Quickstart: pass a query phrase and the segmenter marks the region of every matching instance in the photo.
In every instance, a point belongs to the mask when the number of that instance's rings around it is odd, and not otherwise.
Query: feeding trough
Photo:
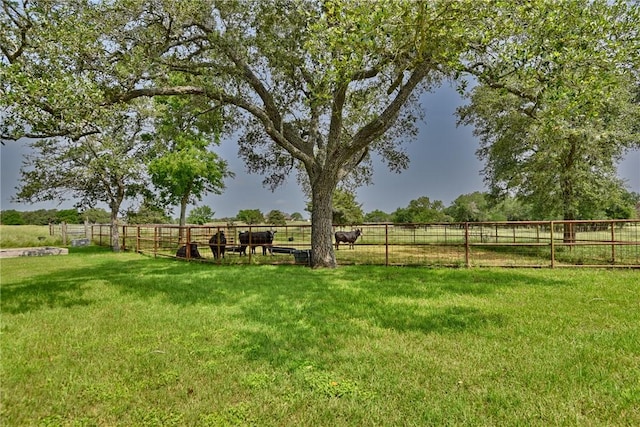
[[[292,254],[297,250],[294,248],[273,246],[270,249],[272,253],[283,254]]]
[[[275,254],[289,254],[294,256],[295,262],[297,264],[302,264],[310,266],[311,264],[311,250],[307,249],[308,250],[300,250],[295,248],[287,247],[282,247],[274,246],[269,249]]]
[[[311,250],[294,250],[293,253],[296,265],[297,264],[304,264],[310,266],[311,264]]]

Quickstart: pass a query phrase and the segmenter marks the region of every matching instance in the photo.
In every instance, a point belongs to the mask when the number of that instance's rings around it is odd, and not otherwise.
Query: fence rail
[[[552,221],[404,224],[365,224],[353,227],[334,227],[336,231],[359,228],[362,232],[353,249],[344,244],[335,252],[338,264],[412,265],[468,267],[627,267],[640,268],[640,220],[604,220],[600,221]],[[294,251],[311,250],[311,225],[261,226],[180,226],[161,224],[157,225],[120,225],[120,240],[122,249],[158,256],[176,257],[177,250],[187,242],[197,245],[201,261],[222,264],[253,263],[260,264],[293,263],[297,261],[290,255]],[[238,255],[238,233],[242,231],[267,231],[275,231],[273,256],[264,256],[247,249],[247,257]],[[97,245],[111,245],[110,225],[91,225],[87,236]],[[225,259],[215,259],[209,247],[209,238],[219,231],[224,231],[227,238]],[[191,245],[186,245],[186,260],[196,260],[190,253]]]

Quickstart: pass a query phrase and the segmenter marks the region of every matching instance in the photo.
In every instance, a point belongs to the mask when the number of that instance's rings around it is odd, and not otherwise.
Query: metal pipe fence
[[[640,220],[604,220],[600,221],[550,221],[458,223],[398,224],[379,223],[346,227],[334,226],[335,231],[347,231],[359,228],[362,233],[351,250],[345,243],[335,251],[338,264],[401,265],[463,267],[615,267],[640,268]],[[175,225],[157,224],[153,225],[123,225],[120,229],[121,248],[155,256],[175,257],[180,248],[184,247],[183,259],[224,264],[284,264],[298,261],[292,254],[311,249],[311,224],[275,226],[192,225],[181,227]],[[275,233],[272,245],[248,242],[245,257],[240,251],[239,232],[271,231]],[[225,257],[215,259],[209,245],[209,238],[221,230],[227,238]],[[110,245],[110,231],[109,225],[91,225],[91,239],[95,244]],[[266,248],[267,257],[260,251],[252,251],[261,246]],[[218,251],[222,245],[214,245]],[[197,253],[191,253],[195,246]]]

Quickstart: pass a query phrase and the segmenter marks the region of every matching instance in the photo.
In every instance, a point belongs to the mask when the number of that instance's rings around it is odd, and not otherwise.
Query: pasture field
[[[41,246],[61,246],[62,240],[60,235],[50,237],[49,226],[25,225],[0,225],[0,248],[15,248]]]
[[[348,266],[333,270],[316,270],[294,265],[235,266],[185,262],[130,253],[113,254],[99,247],[71,248],[68,256],[0,259],[2,356],[0,424],[8,426],[186,426],[371,426],[422,425],[640,426],[640,274],[636,270],[576,269],[439,269],[406,267]]]
[[[335,253],[339,264],[401,265],[432,266],[514,267],[587,266],[640,266],[640,221],[594,223],[584,221],[574,223],[576,231],[574,240],[565,242],[563,238],[563,224],[555,224],[552,232],[549,222],[491,223],[469,223],[466,230],[463,223],[393,225],[389,224],[369,224],[360,226],[363,234],[357,241],[353,250],[344,245]],[[174,256],[179,245],[179,228],[174,226],[126,226],[122,238],[124,247],[150,254],[165,256]],[[276,227],[263,225],[251,227],[255,231],[275,230],[274,246],[297,249],[309,249],[311,245],[311,229],[309,223]],[[192,226],[182,230],[183,236],[188,233],[188,241],[198,243],[200,255],[214,261],[208,246],[209,237],[219,230],[223,230],[228,238],[228,246],[237,246],[237,232],[247,230],[248,226],[242,225],[231,227],[220,225]],[[274,258],[240,258],[231,254],[223,262],[229,264],[273,264],[294,263],[290,255],[279,255]],[[352,227],[339,227],[335,229],[347,230]],[[591,230],[595,223],[600,229]]]

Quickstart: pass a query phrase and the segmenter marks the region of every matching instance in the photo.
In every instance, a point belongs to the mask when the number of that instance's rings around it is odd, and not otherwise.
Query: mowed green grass
[[[94,248],[72,249],[69,256],[4,259],[0,260],[2,308],[1,425],[200,426],[241,425],[272,426],[523,425],[640,426],[640,273],[634,270],[450,269],[350,266],[332,270],[313,270],[300,266],[222,266],[152,258],[130,253],[114,254]]]

